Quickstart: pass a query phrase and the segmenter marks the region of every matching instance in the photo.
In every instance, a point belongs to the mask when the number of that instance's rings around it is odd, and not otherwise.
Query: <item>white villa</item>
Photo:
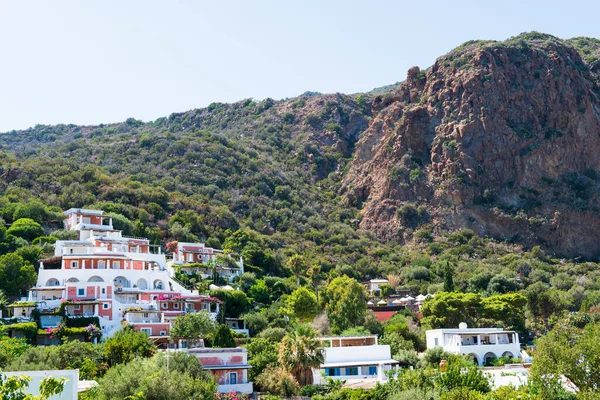
[[[121,328],[121,321],[125,320],[154,336],[164,336],[168,334],[171,319],[184,312],[207,311],[215,318],[220,306],[220,301],[193,293],[173,278],[175,271],[169,266],[159,246],[151,246],[148,239],[124,236],[120,230],[114,229],[111,218],[107,218],[101,210],[78,209],[74,208],[65,211],[65,228],[78,232],[78,240],[58,240],[55,244],[54,257],[41,261],[37,284],[29,290],[28,302],[34,302],[41,313],[50,313],[65,303],[67,316],[98,316],[104,336],[109,336]],[[19,317],[26,317],[30,310],[21,308],[17,311]]]
[[[482,366],[486,362],[501,357],[522,358],[518,334],[513,331],[506,331],[501,328],[468,328],[466,323],[461,323],[458,329],[439,329],[426,331],[426,340],[427,348],[442,347],[445,351],[456,354],[461,354],[470,356],[478,365]]]
[[[212,271],[208,268],[197,268],[196,265],[201,264],[206,264],[215,261],[218,255],[224,255],[223,250],[206,247],[204,243],[199,243],[177,242],[177,248],[173,252],[171,266],[175,266],[183,272],[189,273],[195,270],[200,270],[202,278],[206,279],[212,277]],[[235,277],[244,273],[244,266],[242,258],[230,266],[216,265],[216,270],[217,274],[231,282]]]
[[[389,345],[378,345],[377,335],[368,335],[364,336],[340,337],[324,337],[318,338],[324,346],[324,362],[319,369],[313,369],[314,384],[324,384],[323,375],[346,381],[370,380],[373,384],[387,380],[385,372],[399,363],[391,357],[391,350]]]

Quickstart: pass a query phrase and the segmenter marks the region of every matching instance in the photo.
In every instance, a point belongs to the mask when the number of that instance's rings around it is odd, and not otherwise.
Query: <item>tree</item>
[[[137,357],[147,358],[152,356],[155,352],[156,348],[146,333],[134,330],[132,327],[127,326],[120,330],[112,337],[108,339],[104,345],[104,356],[110,366],[129,362]]]
[[[277,364],[278,358],[278,343],[268,339],[257,338],[252,340],[248,343],[245,346],[248,352],[248,362],[252,367],[248,372],[248,377],[249,381],[254,381],[255,377],[261,374],[269,365],[274,366]]]
[[[216,329],[213,335],[212,340],[212,347],[219,348],[230,348],[237,347],[232,334],[231,330],[228,326],[224,324],[220,324]]]
[[[453,273],[453,269],[449,262],[445,260],[444,270],[443,268],[444,278],[444,283],[443,290],[446,292],[450,292],[454,291]]]
[[[332,280],[328,285],[321,298],[326,313],[332,325],[332,332],[338,333],[350,327],[362,324],[365,316],[367,299],[365,287],[355,280],[346,276],[342,276]]]
[[[300,287],[294,291],[285,301],[287,307],[294,315],[297,318],[301,321],[305,321],[312,320],[320,312],[316,297],[316,295],[306,287]]]
[[[251,302],[247,295],[243,292],[238,290],[212,290],[210,295],[219,299],[223,302],[224,313],[227,318],[237,318],[241,315],[249,310],[251,305]]]
[[[109,369],[104,377],[100,382],[99,391],[102,399],[113,400],[128,398],[151,400],[173,400],[206,399],[212,398],[217,389],[217,385],[209,373],[203,369],[198,359],[193,355],[182,353],[172,353],[164,354],[160,353],[149,359],[135,359],[126,364],[121,364]]]
[[[3,290],[8,296],[17,296],[26,290],[35,283],[37,279],[34,267],[30,264],[25,262],[22,257],[13,253],[0,256],[0,290]]]
[[[297,329],[284,337],[279,347],[279,364],[293,375],[301,386],[308,385],[313,383],[313,379],[312,368],[318,368],[323,362],[324,358],[320,348],[320,344],[316,337],[316,333],[310,326],[304,325],[299,325]]]
[[[282,367],[277,367],[275,368],[271,368],[265,369],[263,373],[256,377],[255,382],[261,389],[275,395],[287,397],[297,394],[300,386],[297,381],[291,373],[286,369]]]
[[[437,292],[435,297],[427,299],[422,306],[421,311],[423,318],[421,322],[423,326],[431,329],[457,327],[459,323],[463,322],[476,327],[483,313],[483,307],[480,295],[471,293],[449,292]]]
[[[248,291],[248,295],[255,301],[264,304],[270,304],[271,300],[270,291],[266,283],[263,279],[259,279],[250,287]]]
[[[286,266],[290,271],[297,279],[297,285],[300,286],[300,276],[304,274],[307,268],[303,258],[300,255],[296,254],[290,257],[286,263]]]
[[[246,327],[249,331],[250,336],[254,336],[256,335],[268,327],[269,321],[266,315],[262,312],[253,312],[244,315],[243,317]]]
[[[546,336],[539,338],[536,342],[536,351],[531,372],[533,381],[539,384],[543,389],[544,398],[556,398],[557,391],[561,390],[561,375],[570,380],[578,389],[580,393],[597,393],[600,389],[600,348],[597,341],[600,336],[600,323],[590,323],[582,330],[563,324],[559,324]]]
[[[40,224],[29,218],[21,218],[15,221],[14,221],[6,233],[9,235],[13,235],[30,241],[34,239],[39,236],[43,236],[43,229]]]
[[[216,329],[216,323],[211,318],[209,313],[205,311],[201,311],[196,313],[187,313],[176,317],[176,318],[170,331],[170,336],[173,338],[179,338],[194,339],[207,337],[209,335]]]
[[[46,400],[52,396],[62,393],[66,379],[62,378],[46,377],[40,383],[39,388],[40,396],[35,396],[25,393],[29,385],[31,378],[24,376],[13,376],[9,377],[3,376],[0,372],[0,399],[7,400]]]
[[[19,357],[31,347],[27,343],[24,338],[18,338],[0,337],[0,369],[5,369],[11,362]]]
[[[567,307],[566,306],[559,295],[558,291],[551,289],[545,284],[541,282],[537,282],[527,287],[524,291],[524,294],[527,300],[527,309],[533,317],[534,322],[537,322],[540,317],[544,323],[546,332],[548,329],[548,320],[551,315]]]

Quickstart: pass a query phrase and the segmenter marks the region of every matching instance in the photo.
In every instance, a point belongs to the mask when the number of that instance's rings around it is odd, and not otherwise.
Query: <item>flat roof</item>
[[[488,334],[511,333],[517,333],[514,331],[508,331],[501,328],[468,328],[466,329],[444,329],[428,330],[425,332],[439,332],[445,334],[464,334],[468,335],[475,334]]]
[[[103,211],[101,210],[84,209],[78,208],[71,208],[63,212],[66,215],[72,213],[78,213],[83,214],[96,215],[100,216],[103,215]]]
[[[202,368],[204,369],[211,370],[232,369],[248,369],[252,368],[252,366],[248,364],[228,364],[226,365],[213,365],[215,366],[207,365],[203,365]]]
[[[370,339],[372,338],[377,339],[377,335],[364,335],[360,336],[331,336],[317,337],[317,340],[338,340],[343,339],[341,340],[348,339]]]
[[[352,361],[333,363],[329,363],[321,365],[321,368],[332,368],[348,366],[365,366],[369,365],[390,364],[399,364],[399,361],[392,359],[379,359],[377,360],[356,361]]]

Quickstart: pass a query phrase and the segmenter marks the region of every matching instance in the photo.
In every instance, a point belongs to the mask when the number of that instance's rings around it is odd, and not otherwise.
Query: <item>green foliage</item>
[[[28,263],[20,256],[13,253],[0,256],[0,290],[1,290],[8,295],[15,296],[20,294],[36,282],[37,278],[34,267]]]
[[[31,378],[23,376],[4,377],[0,372],[0,397],[4,400],[47,400],[52,396],[62,393],[66,379],[62,378],[47,377],[42,379],[39,386],[40,395],[36,396],[32,395],[26,393]]]
[[[104,345],[104,356],[109,365],[112,366],[119,364],[127,363],[137,357],[145,358],[150,357],[155,353],[156,349],[146,333],[134,330],[129,327],[125,327],[114,334],[114,336],[108,339]]]
[[[187,313],[176,317],[170,332],[170,336],[173,338],[184,338],[189,339],[206,338],[214,332],[216,328],[216,324],[211,318],[209,313],[205,311],[201,311],[196,313]]]
[[[232,333],[231,329],[226,325],[220,324],[213,333],[211,342],[213,347],[218,348],[232,348],[236,346]]]
[[[102,398],[106,400],[119,400],[125,398],[142,398],[146,400],[172,400],[205,399],[212,398],[218,386],[208,372],[202,369],[198,360],[195,356],[182,353],[169,356],[168,369],[165,355],[159,354],[149,359],[135,359],[126,364],[121,364],[109,369],[100,383],[99,391]]]
[[[568,379],[583,393],[597,393],[600,388],[600,382],[597,377],[597,373],[600,369],[600,350],[598,346],[598,337],[600,337],[600,323],[593,323],[588,325],[582,330],[562,324],[557,325],[548,335],[536,340],[536,350],[531,373],[533,381],[540,385],[544,398],[555,398],[561,391],[561,376],[564,375]]]
[[[287,308],[291,311],[293,315],[301,321],[308,321],[313,319],[320,312],[315,293],[311,291],[306,287],[302,286],[295,290],[285,301]]]
[[[313,376],[312,369],[317,368],[323,363],[324,357],[320,349],[320,344],[316,337],[316,332],[309,326],[305,325],[301,325],[284,337],[279,346],[279,355],[278,357],[279,365],[291,373],[300,385],[313,384]]]
[[[5,337],[0,337],[0,369],[4,369],[12,362],[23,354],[30,347],[24,339],[20,339]]]
[[[225,316],[229,318],[237,318],[249,310],[251,305],[251,302],[247,295],[243,292],[238,290],[214,290],[210,292],[211,296],[218,298],[224,302],[222,306],[225,311]]]
[[[291,373],[282,367],[278,367],[276,368],[269,368],[264,370],[261,374],[256,377],[255,382],[256,385],[263,390],[273,394],[285,397],[295,395],[299,390],[299,384]]]
[[[7,235],[12,235],[23,238],[30,241],[34,239],[39,236],[43,236],[43,229],[39,223],[30,218],[20,218],[12,223],[10,227],[6,232]]]
[[[366,304],[367,300],[365,288],[360,283],[353,279],[346,276],[342,276],[334,279],[328,285],[326,289],[322,294],[321,300],[328,317],[331,322],[333,332],[338,333],[352,326],[361,325],[364,319],[366,312]]]
[[[248,378],[251,382],[266,369],[269,365],[276,366],[278,359],[278,342],[268,339],[257,338],[252,340],[244,346],[248,349],[248,363],[253,367],[248,372]]]

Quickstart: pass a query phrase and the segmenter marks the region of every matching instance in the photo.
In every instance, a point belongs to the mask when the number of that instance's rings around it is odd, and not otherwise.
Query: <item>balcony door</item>
[[[236,385],[237,383],[237,373],[235,372],[230,372],[229,375],[229,384],[232,385]]]

